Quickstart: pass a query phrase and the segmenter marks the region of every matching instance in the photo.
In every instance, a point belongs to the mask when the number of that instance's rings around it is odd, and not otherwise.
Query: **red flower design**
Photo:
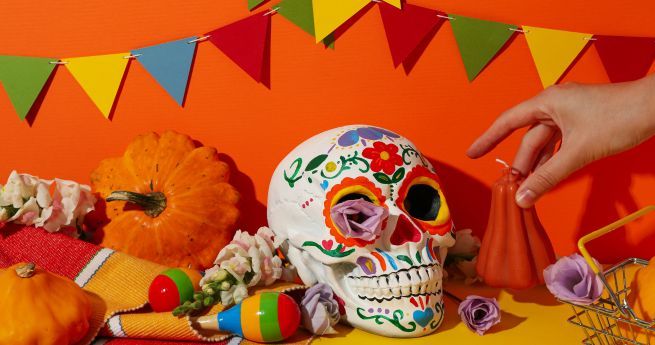
[[[393,174],[397,166],[401,166],[403,163],[401,156],[397,154],[399,148],[393,144],[385,144],[379,141],[374,143],[372,148],[367,148],[363,150],[362,155],[371,160],[371,169],[375,172],[383,171],[385,173],[389,175]]]

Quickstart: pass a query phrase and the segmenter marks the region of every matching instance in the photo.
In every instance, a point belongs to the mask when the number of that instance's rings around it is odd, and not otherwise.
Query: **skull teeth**
[[[436,264],[426,265],[399,270],[391,273],[378,276],[364,276],[350,275],[346,277],[347,283],[360,299],[382,302],[386,300],[397,299],[414,296],[429,295],[436,295],[441,293],[441,275]]]

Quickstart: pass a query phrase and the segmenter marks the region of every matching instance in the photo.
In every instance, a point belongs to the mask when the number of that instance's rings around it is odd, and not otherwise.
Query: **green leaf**
[[[400,167],[393,175],[392,178],[392,182],[395,183],[396,183],[402,180],[405,175],[405,171],[404,167]]]
[[[317,156],[311,160],[308,164],[305,169],[305,171],[310,171],[315,169],[319,166],[327,159],[328,155],[326,154],[322,154],[318,156]]]
[[[379,182],[383,184],[391,184],[392,182],[391,178],[387,175],[381,172],[378,172],[373,174],[374,178]]]

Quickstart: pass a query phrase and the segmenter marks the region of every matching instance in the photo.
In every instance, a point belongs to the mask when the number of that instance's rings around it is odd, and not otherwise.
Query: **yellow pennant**
[[[315,30],[315,37],[317,43],[322,41],[327,36],[336,30],[341,25],[372,1],[368,0],[312,0]]]
[[[534,61],[544,88],[555,84],[579,54],[582,49],[588,44],[592,34],[563,31],[527,26],[521,28],[526,31],[525,36]]]
[[[130,55],[130,52],[95,56],[61,59],[68,62],[66,67],[102,113],[105,118],[109,118],[110,114],[128,62],[125,56]]]
[[[401,0],[382,0],[385,2],[398,8],[398,9],[402,9]]]

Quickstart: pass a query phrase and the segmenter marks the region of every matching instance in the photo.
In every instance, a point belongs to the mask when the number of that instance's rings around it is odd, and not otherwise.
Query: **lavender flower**
[[[335,224],[340,229],[344,236],[348,237],[359,238],[368,241],[374,240],[381,233],[383,220],[388,217],[388,210],[381,206],[376,205],[363,199],[356,199],[342,202],[336,205],[331,208],[331,217]]]
[[[588,305],[597,301],[603,293],[603,285],[602,281],[593,271],[583,257],[576,253],[567,257],[560,258],[556,263],[549,266],[543,272],[545,281],[548,289],[556,298],[569,302],[584,305]],[[596,266],[600,266],[597,261]]]
[[[463,301],[459,304],[458,313],[466,326],[471,330],[477,333],[478,335],[482,335],[494,325],[500,322],[501,318],[500,308],[495,298],[488,298],[474,295],[470,295]]]
[[[305,294],[301,302],[300,308],[302,315],[302,320],[304,327],[312,333],[319,335],[337,333],[332,327],[339,321],[340,317],[338,304],[331,289],[327,284],[319,283],[306,290]]]

